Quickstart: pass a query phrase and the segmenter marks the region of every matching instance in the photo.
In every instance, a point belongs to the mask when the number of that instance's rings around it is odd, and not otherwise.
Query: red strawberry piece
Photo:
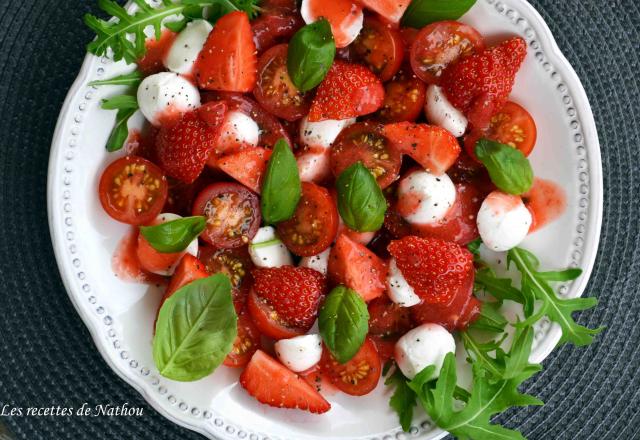
[[[248,393],[261,403],[280,408],[300,409],[319,414],[330,410],[331,406],[320,393],[299,375],[291,371],[261,350],[257,350],[240,376],[240,384],[246,389]]]
[[[410,310],[392,302],[386,295],[375,299],[368,304],[369,320],[369,333],[376,336],[387,337],[405,333],[413,327],[412,323]]]
[[[210,154],[215,149],[215,139],[226,112],[226,104],[221,102],[207,104],[195,110],[185,114],[176,123],[163,125],[160,130],[156,139],[156,152],[159,164],[169,176],[186,183],[191,183],[195,181],[203,170]]]
[[[271,154],[271,150],[258,147],[253,148],[248,148],[239,152],[227,155],[218,160],[218,167],[227,174],[236,180],[259,194],[261,191],[262,178],[266,169]]]
[[[410,236],[396,241],[392,241],[388,247],[389,251],[396,261],[398,267],[410,286],[414,289],[416,294],[427,303],[445,305],[449,305],[474,270],[472,254],[465,248],[455,243],[433,238],[422,238],[414,236]]]
[[[277,316],[277,321],[281,322],[290,327],[307,330],[312,326],[317,317],[319,305],[325,290],[325,277],[320,273],[310,268],[298,268],[290,266],[284,266],[277,268],[254,269],[252,273],[254,277],[253,290],[260,299],[266,302]]]
[[[353,118],[375,112],[382,106],[384,99],[384,88],[381,82],[374,73],[364,66],[336,60],[318,89],[309,113],[309,121],[315,122],[330,119],[339,120]]]
[[[489,124],[492,116],[504,106],[510,94],[515,81],[515,77],[527,54],[527,44],[521,37],[515,37],[504,42],[499,45],[466,57],[447,68],[443,74],[441,85],[452,104],[467,115],[471,125],[475,129],[485,129]]]

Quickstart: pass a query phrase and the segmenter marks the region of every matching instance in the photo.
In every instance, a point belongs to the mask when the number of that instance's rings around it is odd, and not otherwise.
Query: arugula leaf
[[[483,302],[481,307],[480,316],[468,327],[473,329],[496,333],[502,333],[507,325],[507,321],[500,312],[501,303]]]
[[[359,232],[375,232],[382,227],[387,206],[386,199],[375,178],[371,173],[361,162],[357,162],[341,173],[336,182],[336,187],[338,195],[338,207],[341,218],[348,227]]]
[[[232,301],[230,280],[223,274],[217,274],[210,277],[194,281],[178,290],[165,301],[159,312],[153,344],[153,355],[155,363],[161,375],[170,379],[180,381],[194,381],[209,375],[219,366],[230,351],[237,334],[237,317]]]
[[[525,193],[530,190],[533,183],[533,170],[528,160],[521,151],[508,145],[486,139],[480,139],[476,144],[475,149],[475,153],[477,157],[486,167],[492,182],[501,190],[507,193],[518,195]]]
[[[390,386],[395,386],[395,390],[389,402],[390,407],[398,414],[401,426],[405,433],[409,431],[413,417],[413,412],[414,408],[417,404],[417,400],[416,393],[409,387],[408,382],[400,370],[396,368],[393,374],[385,380],[385,385]]]
[[[288,73],[295,86],[302,92],[307,92],[320,84],[327,74],[333,63],[336,51],[336,47],[329,22],[324,18],[300,28],[292,38],[289,43],[287,62]]]
[[[301,197],[301,182],[296,159],[287,142],[285,139],[279,139],[276,144],[269,161],[267,167],[263,180],[261,195],[261,210],[264,221],[268,224],[273,224],[290,219],[294,214]]]
[[[134,115],[138,108],[124,108],[119,110],[116,116],[116,122],[108,140],[106,146],[107,151],[112,152],[119,150],[123,147],[125,142],[129,135],[128,124],[129,119]]]
[[[320,310],[318,321],[320,333],[328,349],[341,364],[346,363],[356,355],[365,340],[368,330],[369,315],[366,303],[358,293],[341,285],[332,290],[326,299],[324,304]]]
[[[132,72],[132,73],[120,75],[116,77],[105,80],[98,80],[90,82],[88,86],[120,85],[125,85],[137,87],[141,83],[143,79],[141,72],[137,71]]]
[[[98,4],[101,9],[116,20],[103,20],[89,14],[84,17],[85,24],[97,34],[96,39],[87,45],[87,51],[101,57],[110,49],[116,62],[123,59],[129,64],[134,63],[146,53],[146,42],[145,28],[153,26],[156,40],[160,38],[164,19],[174,16],[184,15],[187,19],[192,17],[203,16],[203,8],[213,8],[217,17],[233,11],[246,11],[250,17],[255,16],[258,10],[257,0],[183,0],[175,4],[172,0],[162,0],[161,5],[155,8],[147,4],[145,0],[133,0],[139,9],[131,14],[114,0],[99,0]],[[186,22],[173,25],[173,29],[180,29]]]
[[[140,226],[140,233],[155,250],[162,253],[171,253],[180,252],[186,249],[192,241],[200,235],[206,226],[206,222],[205,217],[199,216],[182,218],[152,226]]]
[[[507,253],[508,263],[514,264],[522,276],[520,302],[529,303],[536,301],[540,302],[539,309],[534,313],[526,313],[527,319],[517,325],[525,327],[532,324],[545,314],[550,320],[559,324],[562,330],[562,335],[558,345],[570,342],[577,346],[589,345],[593,340],[593,336],[601,332],[604,328],[591,329],[580,325],[575,322],[572,316],[574,312],[586,310],[596,306],[598,302],[594,297],[585,298],[563,299],[558,297],[549,283],[552,279],[568,279],[579,275],[578,271],[550,272],[537,272],[538,260],[533,254],[521,248],[513,248]]]
[[[132,109],[138,110],[138,103],[136,97],[131,95],[119,95],[111,98],[103,99],[101,106],[104,109],[109,110]]]
[[[522,292],[512,285],[512,280],[507,278],[498,278],[493,270],[487,267],[485,267],[476,271],[475,282],[474,280],[475,289],[487,292],[499,300],[509,300],[521,303],[524,303]],[[533,303],[531,303],[531,307],[533,307]]]
[[[476,2],[476,0],[412,0],[402,19],[402,25],[417,28],[421,28],[431,23],[444,20],[457,20],[469,10]]]

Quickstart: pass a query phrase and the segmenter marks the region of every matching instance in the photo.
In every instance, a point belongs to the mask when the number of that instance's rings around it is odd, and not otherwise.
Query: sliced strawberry
[[[259,194],[261,190],[261,181],[271,154],[271,150],[258,147],[245,149],[239,152],[222,157],[218,162],[219,168],[237,181],[241,183]]]
[[[252,273],[254,278],[253,290],[258,298],[270,306],[274,314],[271,318],[290,327],[308,330],[316,320],[320,302],[324,295],[325,289],[325,280],[322,274],[312,269],[306,268],[298,268],[290,266],[285,266],[277,268],[268,268],[254,269]]]
[[[198,109],[185,114],[177,123],[162,126],[156,139],[156,145],[158,161],[160,165],[169,176],[186,183],[193,183],[202,172],[209,156],[215,147],[215,137],[223,120],[227,105],[223,103],[208,103]]]
[[[447,305],[451,303],[460,289],[468,280],[469,274],[474,271],[472,254],[465,248],[457,244],[434,238],[422,238],[414,236],[410,236],[396,241],[392,241],[388,247],[389,251],[396,261],[398,267],[410,286],[414,289],[416,294],[427,303],[434,304]]]
[[[354,241],[345,234],[340,234],[330,254],[328,266],[329,277],[335,284],[343,284],[359,293],[365,301],[370,301],[382,295],[386,287],[387,268],[385,262],[365,246]]]
[[[309,113],[309,121],[315,122],[330,119],[339,120],[353,118],[375,112],[382,106],[384,99],[384,88],[381,82],[372,71],[361,65],[348,63],[340,60],[336,60],[318,89]]]
[[[331,405],[310,385],[299,375],[289,370],[277,361],[259,349],[253,356],[240,377],[240,384],[246,389],[248,393],[262,403],[274,407],[306,410],[312,413],[325,413],[331,409]]]
[[[423,124],[416,124],[408,122],[401,122],[386,125],[383,130],[384,135],[388,138],[392,146],[404,154],[408,155],[429,172],[438,175],[445,173],[456,161],[460,153],[461,149],[456,138],[446,130],[440,127]]]
[[[384,19],[392,23],[398,23],[411,2],[411,0],[357,0],[356,2],[369,9],[379,14]]]
[[[454,106],[466,113],[472,128],[477,129],[485,129],[490,123],[491,117],[501,109],[507,101],[515,81],[515,77],[527,54],[527,44],[521,37],[515,37],[504,42],[499,45],[466,57],[449,67],[443,72],[441,84],[447,97]]]
[[[200,89],[236,92],[251,92],[256,84],[257,72],[257,55],[249,18],[245,12],[236,11],[228,14],[219,19],[201,51],[195,67],[195,74]]]

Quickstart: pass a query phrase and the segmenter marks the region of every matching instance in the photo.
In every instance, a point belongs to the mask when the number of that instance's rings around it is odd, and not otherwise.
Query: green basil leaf
[[[120,95],[110,98],[102,100],[101,107],[106,110],[136,109],[140,108],[138,106],[137,97],[130,95]]]
[[[163,253],[171,253],[180,252],[186,249],[192,241],[200,235],[206,226],[206,219],[202,216],[182,218],[152,226],[140,226],[140,232],[143,236],[156,251]]]
[[[181,288],[168,298],[161,307],[156,324],[156,331],[153,341],[153,355],[155,363],[161,375],[175,381],[194,381],[209,375],[220,365],[232,348],[237,334],[237,317],[233,304],[231,293],[231,283],[225,275],[219,274],[195,281]]]
[[[344,222],[349,228],[361,232],[373,232],[378,230],[382,227],[387,206],[386,199],[375,178],[371,173],[362,163],[358,162],[341,173],[337,180],[336,185],[338,196],[338,206],[340,214]]]
[[[532,168],[528,160],[522,152],[510,146],[486,139],[481,139],[476,143],[475,152],[478,159],[484,164],[488,171],[492,182],[501,190],[510,194],[520,195],[529,191],[533,183],[534,176]]]
[[[89,86],[117,85],[138,86],[141,82],[143,78],[141,73],[137,70],[131,73],[120,75],[116,77],[110,79],[93,81],[89,83]]]
[[[116,116],[116,123],[111,133],[106,145],[107,151],[112,152],[119,150],[122,148],[129,135],[128,126],[128,122],[131,117],[137,110],[137,108],[126,108],[119,110]]]
[[[342,285],[335,288],[327,297],[325,302],[320,311],[318,321],[320,333],[326,346],[337,360],[343,364],[347,362],[355,356],[364,342],[368,331],[368,324],[369,316],[366,303],[358,293]]]
[[[336,47],[329,22],[324,18],[301,28],[292,38],[289,43],[287,63],[288,72],[294,85],[302,92],[307,92],[320,84],[327,74],[333,63],[336,51]]]
[[[266,169],[263,182],[261,196],[261,210],[264,221],[268,224],[275,224],[290,219],[295,212],[296,208],[301,196],[301,183],[296,159],[288,144],[283,138],[276,143]]]
[[[402,19],[402,25],[417,28],[421,28],[431,23],[444,20],[457,20],[469,10],[476,2],[476,0],[413,0],[405,12]]]

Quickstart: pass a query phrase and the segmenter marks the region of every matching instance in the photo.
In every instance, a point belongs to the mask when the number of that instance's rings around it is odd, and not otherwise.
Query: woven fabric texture
[[[82,14],[96,8],[96,0],[0,0],[0,327],[0,402],[21,406],[74,406],[124,402],[144,408],[144,417],[0,417],[17,439],[198,439],[202,437],[170,423],[146,405],[142,398],[106,366],[67,296],[58,273],[50,241],[46,211],[46,183],[49,149],[57,115],[84,58],[84,45],[93,37],[81,22]],[[640,81],[639,76],[640,8],[635,0],[532,0],[552,29],[560,46],[581,77],[593,106],[602,146],[605,194],[601,249],[588,290],[600,298],[600,307],[579,316],[579,322],[592,326],[605,325],[609,328],[589,348],[562,347],[544,361],[545,370],[527,385],[527,391],[545,400],[545,407],[511,411],[501,418],[508,426],[522,430],[529,439],[640,439],[640,202]]]

